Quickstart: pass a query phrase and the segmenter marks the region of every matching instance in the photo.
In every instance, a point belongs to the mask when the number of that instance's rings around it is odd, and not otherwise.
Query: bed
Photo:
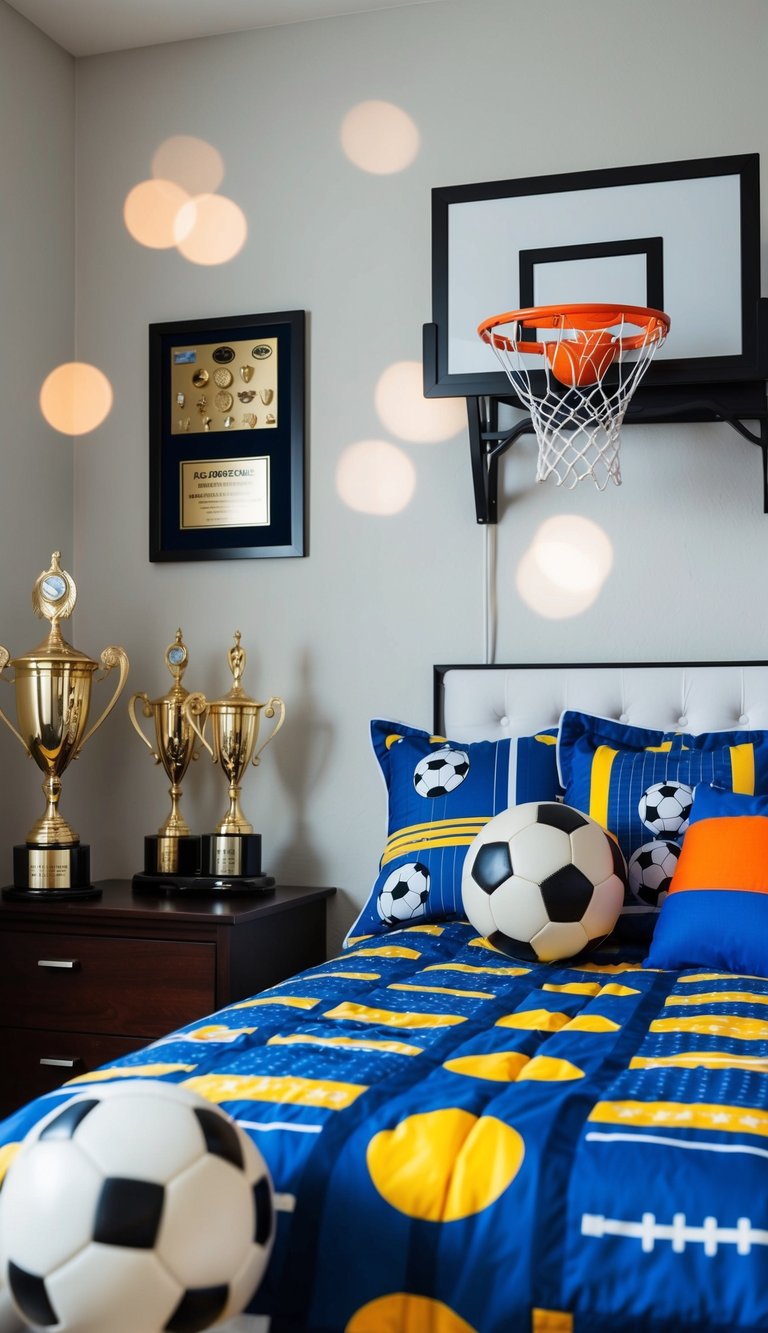
[[[388,789],[389,826],[373,893],[339,956],[267,991],[187,1026],[85,1078],[94,1083],[149,1077],[182,1083],[227,1110],[258,1146],[271,1171],[278,1230],[267,1274],[237,1328],[251,1333],[684,1333],[731,1333],[768,1328],[768,968],[725,967],[723,962],[759,962],[768,940],[758,932],[765,892],[747,902],[747,942],[739,938],[739,905],[755,884],[711,886],[696,879],[702,855],[723,858],[730,847],[739,877],[739,829],[767,828],[768,663],[435,668],[435,715],[432,732],[384,721],[371,732]],[[571,793],[580,775],[563,780],[558,730],[569,713],[585,719],[577,738],[604,775],[607,750],[651,788],[672,764],[680,785],[730,801],[723,819],[703,818],[679,835],[679,867],[694,827],[699,830],[689,911],[659,948],[693,953],[681,966],[648,966],[670,903],[687,901],[684,891],[657,902],[627,894],[624,928],[576,959],[549,963],[508,955],[463,919],[455,882],[478,826],[508,804],[536,796],[545,768]],[[493,809],[424,827],[394,806],[417,798],[397,788],[396,763],[413,770],[408,748],[426,745],[480,762],[493,753]],[[409,855],[431,874],[433,908],[384,919],[371,905]],[[26,1131],[84,1082],[75,1081],[14,1113],[0,1127],[0,1172]],[[503,783],[493,747],[512,738]],[[660,840],[675,844],[671,825]]]

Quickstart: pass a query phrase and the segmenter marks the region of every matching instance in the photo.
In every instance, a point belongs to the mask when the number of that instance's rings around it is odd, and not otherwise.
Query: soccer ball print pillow
[[[629,866],[629,887],[616,933],[626,940],[642,943],[650,940],[674,869],[674,863],[689,823],[696,786],[703,782],[747,793],[765,790],[768,783],[768,733],[755,731],[688,734],[649,729],[568,710],[561,715],[558,743],[558,765],[567,803],[587,813],[616,837]]]
[[[347,947],[361,938],[414,924],[453,919],[464,915],[461,892],[462,868],[470,844],[489,819],[511,805],[532,800],[554,801],[560,793],[556,764],[556,730],[548,729],[530,736],[466,743],[438,736],[395,722],[376,719],[371,724],[371,741],[388,792],[388,837],[369,898],[345,940]]]

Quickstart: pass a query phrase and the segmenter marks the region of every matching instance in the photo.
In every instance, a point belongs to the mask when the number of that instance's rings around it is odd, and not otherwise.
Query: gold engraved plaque
[[[180,468],[181,504],[181,529],[270,526],[270,457],[262,457],[207,459],[181,462]]]
[[[29,848],[28,853],[28,887],[33,890],[46,889],[67,889],[71,888],[70,860],[69,855],[58,850],[51,849]]]
[[[220,876],[233,876],[241,873],[241,839],[221,835],[216,840],[214,851],[214,863],[211,869],[211,873]]]

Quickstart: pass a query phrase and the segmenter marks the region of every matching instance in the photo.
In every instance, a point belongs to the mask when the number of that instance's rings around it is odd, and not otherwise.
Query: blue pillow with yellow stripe
[[[628,863],[628,888],[616,933],[624,939],[648,942],[669,886],[689,819],[696,787],[702,782],[748,794],[768,790],[768,732],[711,732],[695,735],[642,728],[566,709],[559,722],[558,766],[566,803],[588,813],[615,836]]]
[[[388,792],[388,836],[370,896],[345,941],[347,946],[362,937],[409,925],[463,917],[461,885],[463,864],[470,844],[488,820],[509,806],[535,800],[554,801],[561,793],[557,773],[555,728],[524,737],[466,743],[455,741],[395,722],[376,719],[371,722],[371,740]]]
[[[745,795],[703,783],[696,790],[689,826],[645,966],[666,969],[702,967],[752,976],[768,977],[768,795]]]

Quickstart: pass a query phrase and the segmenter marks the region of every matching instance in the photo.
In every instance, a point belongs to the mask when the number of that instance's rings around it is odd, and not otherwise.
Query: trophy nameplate
[[[165,662],[174,682],[165,696],[151,701],[147,694],[139,692],[131,696],[128,705],[129,717],[138,735],[150,751],[156,764],[161,764],[170,782],[171,810],[156,834],[144,836],[144,870],[139,883],[146,890],[150,889],[155,878],[159,877],[161,887],[165,876],[194,875],[200,870],[200,837],[192,834],[180,809],[181,785],[191,761],[198,758],[194,748],[195,735],[182,710],[189,693],[181,682],[188,663],[188,651],[179,628],[172,644],[165,651]],[[143,703],[142,716],[153,719],[154,745],[147,737],[136,716],[136,706],[139,701]]]
[[[228,662],[235,682],[229,692],[219,700],[209,701],[201,694],[189,694],[184,705],[184,712],[195,732],[215,763],[221,767],[228,781],[229,809],[214,832],[202,835],[200,882],[205,881],[209,891],[225,893],[272,890],[275,878],[263,874],[261,863],[261,835],[254,832],[253,826],[243,813],[240,802],[240,784],[249,765],[257,766],[263,751],[280,729],[284,721],[285,709],[283,700],[274,695],[267,702],[258,702],[245,693],[241,681],[246,659],[239,630],[228,653]],[[261,711],[267,718],[278,717],[268,737],[258,746]],[[209,743],[203,732],[210,721],[213,744]]]
[[[0,709],[0,717],[45,775],[43,787],[47,808],[26,835],[25,843],[13,846],[13,885],[2,890],[5,898],[71,899],[99,897],[102,891],[90,883],[90,851],[58,810],[64,771],[111,712],[126,682],[129,661],[123,649],[112,645],[103,651],[99,663],[80,652],[63,639],[58,623],[72,614],[77,594],[73,578],[59,566],[60,552],[53,552],[51,567],[39,576],[33,588],[32,601],[35,614],[50,621],[49,637],[34,650],[13,659],[5,648],[0,647],[0,677],[9,665],[13,667],[18,730]],[[101,663],[103,678],[117,665],[120,676],[114,694],[97,721],[87,731],[93,676]]]

